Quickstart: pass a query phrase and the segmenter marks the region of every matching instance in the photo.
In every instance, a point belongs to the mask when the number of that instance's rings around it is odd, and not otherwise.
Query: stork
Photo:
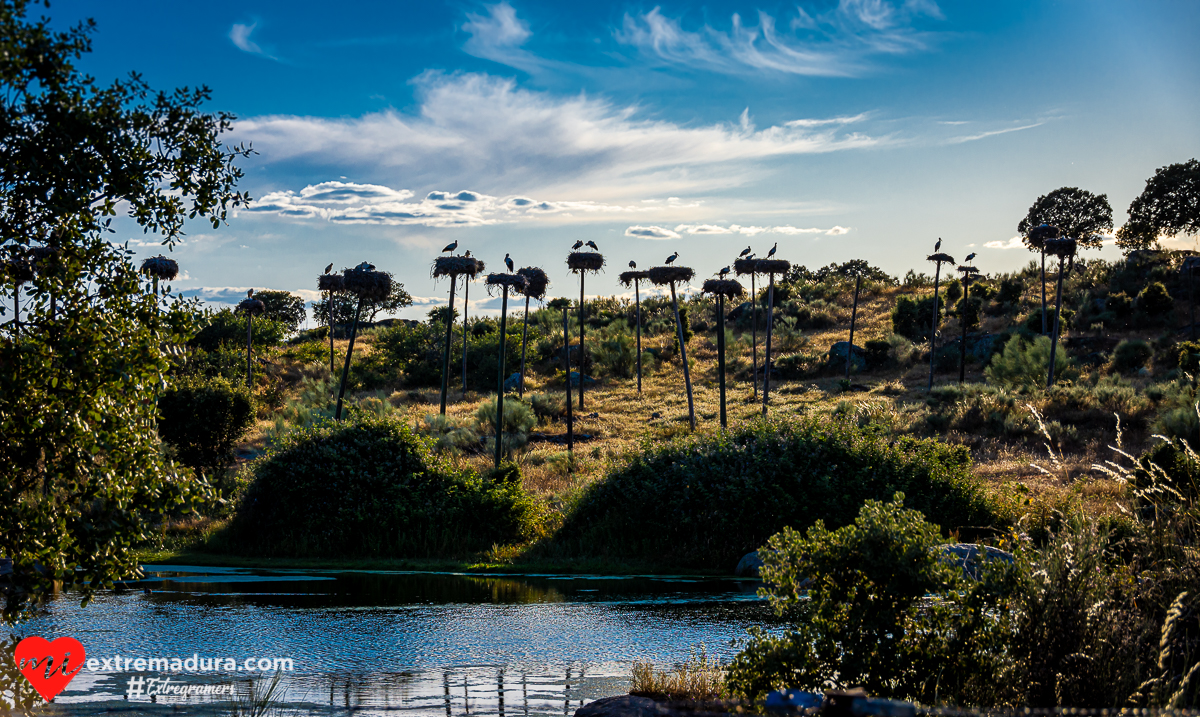
[[[443,248],[442,252],[452,252],[456,250],[458,246],[458,241],[457,240]]]
[[[632,260],[628,263],[629,268],[634,269],[636,269],[636,262]]]
[[[596,251],[598,251],[598,247],[595,243],[595,242],[590,240],[584,245]]]
[[[324,274],[329,274],[331,271],[334,265],[335,264],[331,263],[324,269]]]
[[[730,271],[730,267],[727,266],[723,268],[718,272],[719,278],[723,280]]]
[[[967,256],[965,260],[968,265],[977,255],[977,254],[973,252]]]
[[[512,272],[514,268],[514,264],[508,253],[506,253],[504,261],[509,271]]]
[[[768,258],[772,257],[776,253],[778,244],[777,245],[777,241],[775,244],[769,252],[768,254]]]
[[[935,244],[935,252],[941,251],[940,250],[942,243],[942,239],[938,238],[937,242]]]
[[[582,240],[578,240],[572,245],[571,249],[576,251],[580,249],[583,245],[583,244]]]
[[[670,256],[666,258],[665,263],[669,265],[675,261],[679,255],[677,251]]]
[[[739,258],[743,257],[747,257],[751,252],[751,246],[747,246],[745,250],[744,250],[739,254]]]

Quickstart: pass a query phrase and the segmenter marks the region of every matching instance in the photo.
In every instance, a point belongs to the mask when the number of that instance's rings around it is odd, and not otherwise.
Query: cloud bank
[[[788,225],[774,226],[746,226],[735,224],[725,226],[709,224],[680,224],[672,229],[656,226],[630,226],[624,231],[625,236],[656,240],[679,239],[683,234],[696,235],[737,235],[754,236],[760,234],[802,235],[806,234],[813,235],[838,236],[849,232],[849,228],[837,226],[828,229],[816,228],[800,228]]]

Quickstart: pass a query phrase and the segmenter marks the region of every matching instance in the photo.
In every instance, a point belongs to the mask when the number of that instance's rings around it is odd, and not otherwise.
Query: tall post
[[[525,301],[525,312],[523,325],[521,365],[519,387],[519,396],[523,397],[525,378],[526,363],[527,343],[528,317],[530,297],[526,294]]]
[[[758,398],[757,379],[757,300],[755,286],[755,273],[751,273],[751,294],[752,316],[752,378],[753,394],[754,398]]]
[[[853,342],[856,318],[857,307],[859,296],[861,276],[856,274],[855,288],[852,309],[852,314],[849,335],[849,346],[847,350],[846,369],[846,379],[849,380],[851,372],[852,354],[854,346]]]
[[[455,287],[457,275],[451,274],[451,282],[447,316],[446,321],[446,334],[444,351],[442,385],[441,390],[441,405],[440,412],[442,416],[446,414],[448,384],[449,378],[450,356],[453,322],[453,312],[455,293]]]
[[[725,337],[724,306],[724,294],[717,293],[717,336],[720,408],[720,423],[722,428],[727,428],[726,399]]]
[[[962,334],[960,344],[960,372],[959,381],[962,385],[965,381],[966,342],[967,336],[967,316],[969,296],[969,289],[970,273],[965,271],[962,281],[964,294],[960,304],[959,316],[962,327]]]
[[[670,283],[673,307],[677,326],[677,333],[680,345],[680,352],[687,394],[689,411],[689,421],[691,430],[694,432],[696,425],[692,390],[690,380],[690,372],[687,359],[685,338],[683,332],[676,295],[675,282],[671,281]]]
[[[1187,273],[1189,285],[1190,319],[1190,337],[1194,342],[1196,337],[1195,303],[1195,267],[1188,267]]]
[[[251,366],[252,346],[252,334],[253,314],[247,310],[247,346],[246,375],[247,387],[252,389],[252,370]]]
[[[570,382],[570,375],[571,371],[569,355],[569,299],[563,307],[563,329],[564,343],[563,348],[564,366],[566,381],[566,400],[567,442],[569,454],[573,451],[573,431],[572,400]]]
[[[462,369],[462,391],[465,399],[467,389],[467,353],[468,331],[467,321],[469,305],[469,290],[470,276],[464,275],[464,302],[463,325]]]
[[[19,304],[20,282],[14,284],[14,315],[12,323],[13,324],[14,336],[19,336],[20,327],[19,316]]]
[[[1041,301],[1042,323],[1042,335],[1046,335],[1047,331],[1046,303],[1045,270],[1045,249],[1043,244],[1041,251]]]
[[[927,390],[932,390],[934,375],[934,369],[936,354],[936,344],[939,308],[939,293],[940,269],[941,261],[935,261],[935,289],[933,309],[933,317],[930,341],[930,362],[928,386]]]
[[[584,314],[585,310],[584,287],[584,281],[586,270],[580,270],[580,297],[578,313],[579,319],[579,339],[580,349],[579,372],[580,376],[579,395],[579,410],[584,411],[584,382],[585,348],[584,339],[585,327]]]
[[[506,362],[506,321],[508,286],[502,284],[502,308],[500,328],[499,351],[498,387],[497,402],[495,468],[499,468],[501,463],[503,446],[503,409]]]
[[[642,360],[641,337],[641,321],[640,304],[639,281],[636,277],[634,280],[635,288],[635,304],[636,342],[637,354],[636,360],[637,366],[637,380],[638,392],[641,393],[642,389]]]
[[[360,295],[355,311],[350,334],[348,347],[336,406],[335,419],[340,421],[342,412],[343,400],[346,388],[348,377],[357,330],[358,321],[362,306],[363,300]]]
[[[1056,313],[1054,323],[1048,374],[1048,379],[1047,388],[1052,387],[1055,379],[1055,373],[1056,351],[1060,328],[1061,301],[1063,278],[1063,267],[1064,257],[1059,256],[1060,263],[1057,282],[1056,301]]]
[[[330,374],[332,378],[336,371],[334,349],[334,337],[333,335],[334,329],[333,294],[332,290],[327,293],[327,314],[329,329],[330,361]]]
[[[764,358],[764,383],[762,413],[766,417],[769,399],[771,360],[771,349],[773,314],[773,296],[774,274],[773,272],[769,274],[768,305],[767,310],[766,342]]]

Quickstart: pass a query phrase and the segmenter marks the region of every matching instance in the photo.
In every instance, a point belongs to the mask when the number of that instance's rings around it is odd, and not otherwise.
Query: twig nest
[[[790,270],[791,266],[789,261],[780,259],[760,259],[756,261],[757,266],[756,271],[761,274],[782,274]]]
[[[379,301],[387,298],[391,290],[391,277],[384,272],[367,269],[345,269],[343,283],[344,289],[362,299],[372,301]]]
[[[977,268],[973,266],[961,265],[957,267],[957,271],[962,272],[969,275],[974,275],[979,273]]]
[[[734,261],[734,271],[736,275],[741,276],[754,274],[756,272],[757,260],[752,258],[740,258]]]
[[[701,292],[721,296],[732,299],[741,297],[746,294],[745,288],[736,280],[716,279],[706,279],[702,285]]]
[[[145,259],[142,263],[139,271],[145,275],[165,281],[170,281],[175,279],[178,275],[179,266],[176,261],[161,255]]]
[[[955,259],[950,255],[943,253],[935,253],[927,257],[928,261],[940,263],[949,263],[953,264],[956,263]]]
[[[265,310],[265,304],[260,300],[252,298],[248,298],[241,301],[237,306],[237,311],[241,313],[247,313],[255,316],[263,314]]]
[[[627,288],[633,285],[635,281],[638,281],[648,279],[648,272],[644,271],[631,270],[624,272],[619,275],[619,281]]]
[[[589,271],[593,272],[597,272],[601,270],[605,263],[604,257],[600,253],[594,252],[573,252],[568,255],[567,264],[570,269],[575,272]]]
[[[1042,224],[1028,231],[1027,235],[1029,242],[1035,246],[1040,246],[1049,241],[1061,238],[1061,230],[1055,225]]]
[[[12,258],[5,261],[2,266],[7,280],[19,285],[32,281],[34,277],[33,267],[28,261],[23,258]]]
[[[648,278],[656,285],[665,285],[673,283],[688,282],[693,278],[695,274],[694,270],[688,267],[678,266],[662,266],[650,268],[647,272]]]
[[[565,310],[570,308],[571,304],[570,299],[561,297],[551,300],[548,304],[548,308],[559,310]]]
[[[473,257],[457,256],[439,256],[435,260],[431,276],[436,279],[446,275],[454,278],[463,275],[473,278],[485,268],[483,262]]]
[[[1045,241],[1043,245],[1046,253],[1050,255],[1066,258],[1071,258],[1077,253],[1077,240],[1070,238],[1061,238],[1059,239],[1052,239]]]
[[[318,288],[320,291],[333,292],[340,292],[344,290],[344,277],[340,274],[325,274],[318,276]]]
[[[518,273],[493,273],[486,276],[486,283],[490,292],[493,287],[500,287],[504,290],[511,290],[516,293],[524,292],[526,285],[526,277]]]
[[[543,299],[549,284],[549,279],[546,273],[541,269],[537,267],[523,267],[516,272],[525,278],[526,282],[523,292],[525,296],[539,301]]]

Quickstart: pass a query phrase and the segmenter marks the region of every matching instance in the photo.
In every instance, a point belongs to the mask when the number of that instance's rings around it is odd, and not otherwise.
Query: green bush
[[[235,445],[255,422],[255,408],[251,392],[242,384],[235,384],[224,378],[190,375],[176,378],[158,400],[159,417],[158,431],[161,438],[175,447],[179,460],[200,473],[216,475],[219,486],[224,469],[233,461]]]
[[[1042,330],[1042,312],[1039,308],[1029,314],[1022,323],[1023,329],[1030,333],[1040,334]],[[1060,327],[1060,333],[1072,325],[1072,320],[1075,315],[1075,311],[1064,307],[1062,311],[1062,323]],[[1046,330],[1048,336],[1054,333],[1055,309],[1051,306],[1046,308]]]
[[[1114,349],[1112,361],[1113,368],[1122,374],[1135,373],[1146,365],[1153,355],[1153,349],[1147,342],[1137,339],[1124,339]]]
[[[528,441],[528,432],[538,424],[538,420],[530,404],[525,402],[514,396],[507,396],[504,402],[504,450],[507,455],[525,447]],[[483,432],[495,432],[497,409],[497,399],[493,398],[481,404],[475,412],[475,419]],[[494,438],[489,438],[490,452],[495,450]]]
[[[232,350],[245,347],[247,336],[247,319],[245,314],[234,312],[228,308],[213,312],[209,312],[201,319],[199,332],[189,341],[189,345],[211,352],[223,349]],[[256,317],[253,326],[252,345],[256,348],[276,346],[283,342],[288,332],[288,325],[263,317]]]
[[[539,423],[548,423],[555,420],[564,415],[566,410],[565,397],[559,393],[554,394],[530,394],[529,399],[530,405],[538,419]]]
[[[1007,278],[1001,280],[999,289],[995,297],[996,301],[1002,304],[1009,305],[1015,305],[1019,303],[1024,294],[1025,284],[1020,278]]]
[[[944,291],[947,304],[952,304],[958,301],[963,296],[963,292],[961,282],[956,280],[953,280],[946,282]]]
[[[891,316],[893,332],[902,335],[915,342],[924,342],[929,340],[929,333],[933,327],[935,304],[933,296],[918,300],[905,296],[900,296]],[[937,298],[937,309],[939,320],[945,306],[942,296]]]
[[[965,322],[968,330],[972,330],[977,329],[980,325],[980,317],[982,312],[983,302],[982,298],[974,296],[958,301],[955,310],[955,314],[960,320]]]
[[[1150,282],[1137,296],[1137,307],[1147,318],[1158,321],[1166,320],[1174,307],[1174,301],[1161,281]]]
[[[1014,387],[1023,386],[1033,388],[1044,386],[1047,380],[1051,345],[1050,337],[1040,336],[1030,340],[1018,335],[1012,337],[1005,345],[1003,351],[994,356],[985,371],[988,381],[996,385]],[[1069,364],[1065,350],[1061,345],[1056,353],[1055,367],[1056,375],[1061,376]]]
[[[622,378],[630,378],[634,376],[637,358],[635,337],[623,319],[618,319],[596,332],[594,339],[589,342],[589,349],[594,364],[598,370],[609,375]],[[685,316],[681,308],[681,317]]]
[[[1194,376],[1200,375],[1200,342],[1187,341],[1179,344],[1178,362],[1178,366],[1180,370]]]
[[[887,365],[889,361],[889,356],[892,346],[890,342],[886,340],[869,340],[864,344],[866,365],[869,370],[883,367]]]
[[[761,546],[766,538],[788,525],[803,529],[820,517],[836,528],[851,522],[865,500],[889,496],[902,489],[911,501],[945,529],[992,524],[996,520],[993,509],[971,477],[967,450],[935,441],[888,437],[847,422],[824,420],[763,421],[714,436],[681,438],[665,445],[646,443],[641,450],[587,489],[567,517],[555,544],[566,553],[644,558],[686,565],[730,569],[742,555]]]
[[[225,546],[243,553],[274,556],[385,556],[390,557],[449,556],[532,538],[540,528],[542,509],[520,486],[520,476],[513,470],[488,480],[468,469],[453,469],[449,463],[432,455],[426,442],[399,420],[359,415],[352,420],[325,424],[295,431],[280,438],[267,455],[252,465],[253,480],[225,537]]]

